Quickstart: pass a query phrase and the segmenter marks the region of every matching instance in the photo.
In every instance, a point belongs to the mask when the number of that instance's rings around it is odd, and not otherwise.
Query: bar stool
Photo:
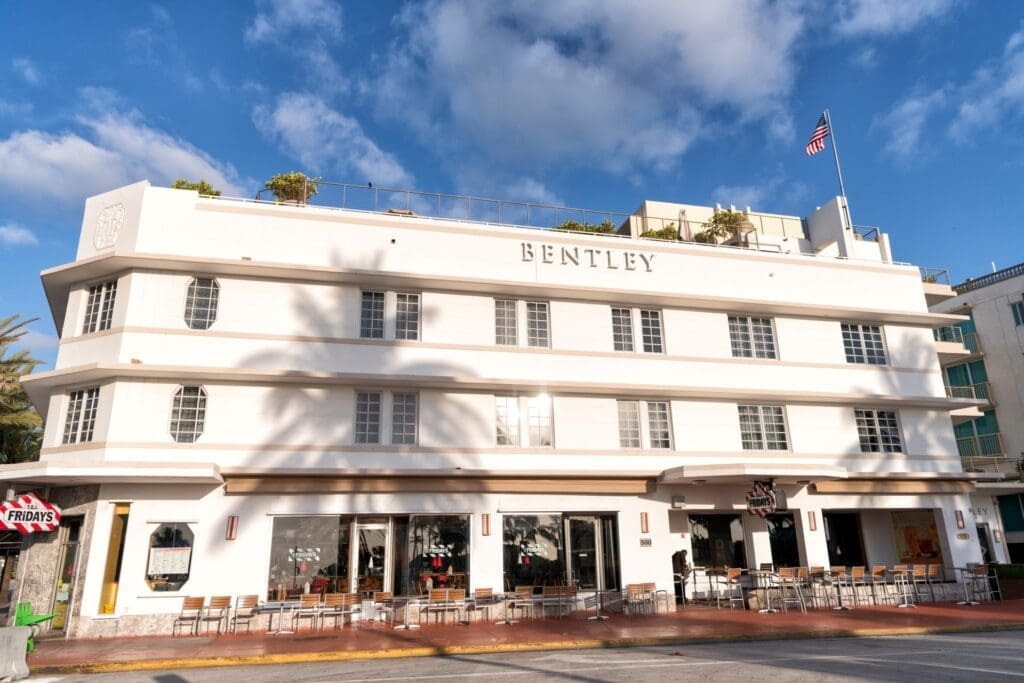
[[[909,566],[904,564],[897,564],[893,566],[892,574],[894,587],[896,588],[899,603],[896,607],[903,608],[916,608],[916,606],[910,584],[911,580],[911,572]]]
[[[805,603],[794,568],[788,567],[782,567],[775,576],[777,581],[783,612],[788,613],[788,604],[795,603],[802,613],[806,613],[806,607]]]
[[[890,602],[891,597],[888,591],[888,585],[887,570],[885,565],[876,565],[872,567],[870,576],[871,596],[872,601],[876,606],[880,604],[880,600],[877,589],[881,588],[881,601],[886,603]]]
[[[926,578],[930,593],[932,602],[936,602],[935,589],[935,585],[944,583],[944,567],[940,564],[935,563],[927,565],[927,576]]]
[[[812,566],[810,569],[810,576],[812,603],[816,598],[816,589],[820,588],[825,600],[825,607],[830,608],[832,603],[831,588],[831,578],[823,566]]]
[[[866,574],[866,568],[863,566],[850,567],[850,577],[849,581],[852,591],[854,608],[862,603],[870,604],[866,591],[868,584]],[[862,594],[861,589],[865,589]]]
[[[743,610],[746,608],[742,587],[742,576],[743,570],[739,568],[726,568],[725,582],[723,589],[719,591],[717,599],[717,605],[720,609],[722,599],[726,600],[732,610],[737,602]]]
[[[921,597],[923,593],[922,587],[931,588],[928,581],[928,565],[918,564],[913,565],[910,578],[915,596],[917,602],[921,602]],[[931,601],[934,602],[934,594],[930,593]]]
[[[996,593],[1000,595],[999,599],[1001,600],[1001,594],[998,588],[993,589],[992,580],[988,565],[984,564],[977,564],[973,566],[969,566],[970,571],[971,591],[976,601],[994,601]]]
[[[839,610],[850,609],[848,605],[843,602],[843,589],[850,587],[849,576],[846,566],[834,566],[829,569],[836,591],[838,605],[832,609]]]

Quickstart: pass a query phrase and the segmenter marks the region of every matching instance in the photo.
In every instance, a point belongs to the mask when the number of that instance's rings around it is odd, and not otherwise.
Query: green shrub
[[[581,232],[601,234],[610,234],[615,232],[615,226],[612,221],[607,219],[598,224],[582,223],[572,220],[566,220],[552,230],[567,232]]]
[[[997,564],[993,566],[999,579],[1024,579],[1024,564]]]
[[[641,238],[654,239],[658,239],[676,241],[680,240],[679,232],[674,223],[670,223],[659,229],[643,232],[640,236]]]
[[[289,201],[304,203],[317,194],[319,178],[308,178],[301,172],[294,171],[286,173],[277,174],[265,183],[265,187],[273,192],[277,200],[282,202]]]
[[[202,195],[213,196],[221,196],[221,191],[214,188],[204,179],[195,182],[184,179],[178,179],[170,186],[174,189],[192,190],[197,192]]]

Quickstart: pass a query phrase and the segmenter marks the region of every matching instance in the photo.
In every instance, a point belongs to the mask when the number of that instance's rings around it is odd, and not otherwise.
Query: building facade
[[[375,194],[373,206],[358,210],[207,197],[142,182],[87,199],[77,259],[42,274],[61,342],[55,369],[30,376],[24,384],[47,421],[41,462],[0,468],[10,494],[33,490],[65,510],[61,530],[26,540],[18,596],[60,615],[53,627],[75,637],[168,631],[185,595],[257,594],[268,600],[310,591],[422,591],[426,585],[502,589],[524,584],[574,584],[584,592],[649,581],[671,591],[674,553],[685,551],[690,565],[858,565],[935,561],[951,569],[981,559],[975,526],[963,523],[978,481],[990,475],[963,472],[949,415],[977,413],[980,400],[947,396],[932,329],[964,320],[928,310],[928,304],[954,295],[950,288],[923,283],[916,268],[893,262],[885,234],[854,229],[838,197],[805,217],[745,213],[745,224],[722,245],[693,242],[716,209],[646,201],[634,214],[608,220],[610,235],[523,228],[499,202],[494,217],[456,218],[440,196]],[[764,517],[747,513],[747,497],[756,485],[778,494],[778,508]],[[644,231],[675,228],[681,243],[640,238]]]
[[[958,448],[968,471],[1004,473],[1004,481],[981,484],[974,497],[976,510],[995,509],[1000,527],[979,526],[980,539],[993,560],[1024,563],[1024,485],[1020,482],[1024,463],[1024,264],[1017,265],[953,286],[958,296],[935,305],[932,310],[963,315],[968,319],[936,331],[936,338],[961,342],[968,352],[961,357],[951,357],[943,362],[945,379],[951,395],[974,396],[985,402],[983,415],[955,426]]]

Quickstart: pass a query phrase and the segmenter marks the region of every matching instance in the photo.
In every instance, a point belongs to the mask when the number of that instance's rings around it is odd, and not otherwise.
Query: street
[[[717,681],[768,680],[775,682],[810,680],[823,681],[882,680],[901,681],[1018,680],[1024,678],[1024,660],[1021,631],[917,636],[749,642],[594,650],[509,653],[490,655],[414,658],[129,673],[35,677],[30,680],[67,683],[101,681],[113,683],[257,683],[287,680],[381,683],[403,681],[466,680],[498,679],[502,680],[603,682],[608,681],[673,681],[688,677]]]

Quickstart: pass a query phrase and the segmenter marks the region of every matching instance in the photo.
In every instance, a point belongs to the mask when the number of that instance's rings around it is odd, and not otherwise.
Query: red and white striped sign
[[[748,512],[752,515],[763,517],[775,512],[777,508],[777,500],[775,492],[771,486],[763,482],[755,482],[754,486],[746,495],[746,500]]]
[[[29,534],[34,532],[53,531],[60,525],[61,515],[61,510],[56,506],[39,498],[34,493],[27,493],[14,500],[0,503],[0,529],[16,530],[22,534]]]

